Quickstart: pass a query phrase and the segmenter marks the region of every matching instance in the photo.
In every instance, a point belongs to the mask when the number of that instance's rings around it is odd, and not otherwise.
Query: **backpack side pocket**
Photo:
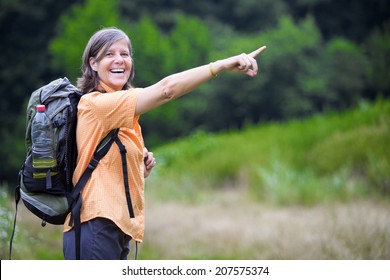
[[[44,192],[49,194],[58,195],[65,195],[65,189],[61,182],[60,177],[56,169],[57,168],[34,168],[32,165],[32,156],[33,155],[29,154],[26,159],[21,171],[21,182],[29,192]],[[34,176],[34,172],[46,174],[44,178],[37,178]]]

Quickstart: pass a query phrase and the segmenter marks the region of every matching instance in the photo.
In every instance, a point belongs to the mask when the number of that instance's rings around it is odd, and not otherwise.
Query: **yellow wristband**
[[[217,77],[217,74],[213,71],[212,67],[212,63],[210,63],[209,66],[210,73],[212,76],[213,77]]]

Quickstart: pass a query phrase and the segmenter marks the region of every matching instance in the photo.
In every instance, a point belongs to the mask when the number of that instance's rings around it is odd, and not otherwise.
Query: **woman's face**
[[[99,79],[108,86],[115,90],[122,90],[123,86],[127,83],[131,73],[132,63],[132,59],[130,55],[130,52],[127,41],[123,39],[116,42],[107,50],[102,59],[98,63],[94,58],[90,58],[90,65],[93,70],[97,72]],[[98,53],[98,58],[100,55]]]

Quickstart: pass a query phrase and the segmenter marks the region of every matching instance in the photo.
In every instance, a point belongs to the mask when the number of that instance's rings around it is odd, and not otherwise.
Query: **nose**
[[[114,62],[117,63],[123,63],[124,62],[124,58],[119,54],[116,54],[114,58]]]

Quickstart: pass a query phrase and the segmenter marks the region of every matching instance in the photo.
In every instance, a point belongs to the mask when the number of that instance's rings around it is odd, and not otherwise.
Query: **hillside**
[[[271,202],[283,205],[292,204],[312,205],[318,202],[333,200],[345,200],[377,194],[390,196],[390,100],[379,100],[373,104],[362,102],[358,108],[342,113],[330,113],[303,120],[295,120],[284,123],[261,124],[257,126],[248,126],[245,130],[216,134],[198,133],[190,137],[167,144],[153,151],[159,164],[147,182],[147,193],[159,199],[170,200],[196,201],[204,198],[203,194],[216,189],[245,189],[254,200]]]

